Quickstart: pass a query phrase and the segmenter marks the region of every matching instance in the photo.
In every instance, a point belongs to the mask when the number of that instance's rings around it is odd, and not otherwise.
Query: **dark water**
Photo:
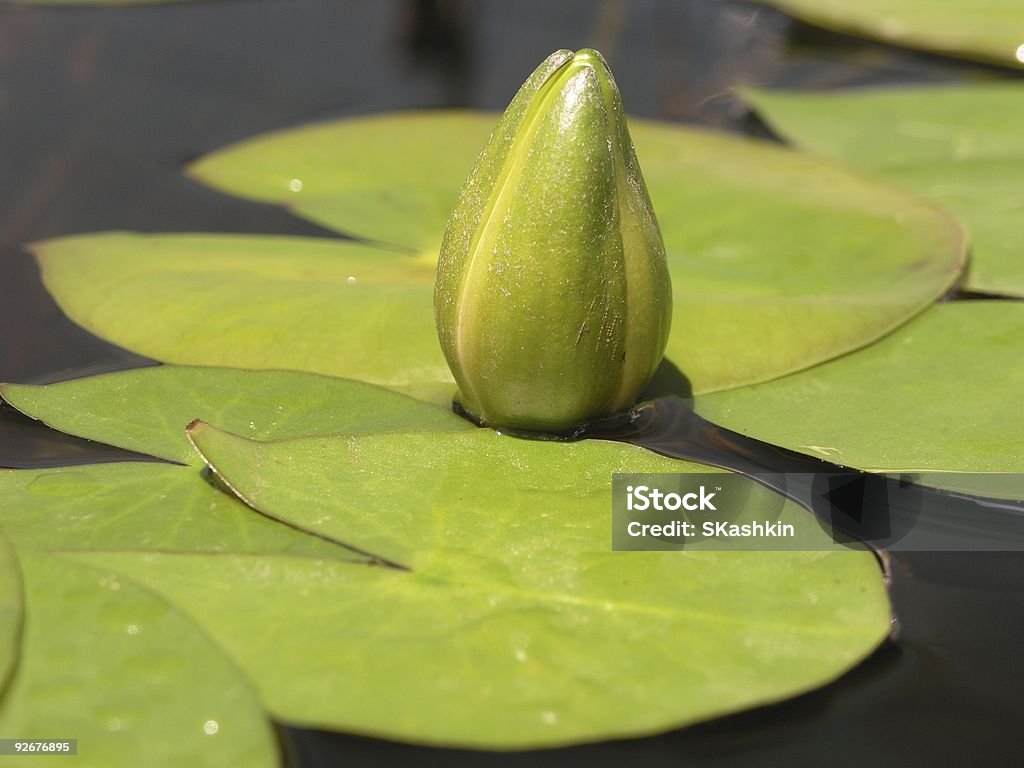
[[[868,84],[1011,76],[996,70],[819,33],[754,5],[703,0],[418,2],[394,0],[219,0],[177,5],[120,9],[0,7],[0,381],[46,381],[150,362],[98,340],[67,321],[44,292],[23,242],[94,230],[266,232],[336,236],[271,207],[237,201],[201,187],[179,174],[182,163],[222,145],[263,131],[326,117],[420,107],[453,106],[501,108],[534,65],[555,48],[594,46],[606,53],[632,113],[766,134],[727,91],[736,82],[828,88]],[[657,737],[559,750],[507,755],[421,748],[349,736],[285,728],[289,759],[302,767],[347,764],[559,765],[578,760],[601,766],[635,761],[664,766],[834,765],[1021,765],[1024,742],[1019,725],[1024,672],[1016,657],[1024,629],[1024,556],[1011,553],[898,553],[885,557],[898,630],[892,641],[837,683],[785,703]],[[126,458],[123,452],[60,436],[7,411],[0,411],[0,464],[26,466]],[[703,446],[740,461],[742,454],[709,431]]]
[[[724,468],[749,477],[810,512],[835,541],[854,548],[873,550],[887,563],[894,553],[987,551],[1024,552],[1024,504],[1019,489],[996,496],[979,494],[997,489],[1001,475],[943,473],[931,476],[911,473],[882,474],[867,472],[770,444],[713,424],[694,412],[692,399],[668,395],[641,404],[624,414],[594,422],[579,430],[575,436],[625,442],[674,458]],[[950,480],[966,478],[973,493],[951,490]]]

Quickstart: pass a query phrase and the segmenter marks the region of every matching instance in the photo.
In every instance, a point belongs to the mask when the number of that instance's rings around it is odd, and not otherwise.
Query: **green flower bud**
[[[604,59],[594,50],[562,51],[552,54],[525,82],[500,120],[472,170],[451,215],[440,252],[435,291],[435,317],[442,347],[459,387],[461,405],[485,425],[557,433],[630,407],[653,375],[664,354],[671,319],[671,288],[661,236],[629,135],[620,95]]]

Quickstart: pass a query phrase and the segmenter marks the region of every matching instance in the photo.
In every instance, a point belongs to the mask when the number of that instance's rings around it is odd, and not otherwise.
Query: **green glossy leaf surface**
[[[273,714],[283,720],[432,743],[515,748],[657,731],[791,695],[832,680],[872,650],[888,630],[888,603],[876,564],[866,553],[611,553],[608,487],[613,470],[678,471],[694,467],[627,446],[598,442],[567,444],[524,441],[481,430],[390,433],[258,443],[197,425],[192,434],[208,454],[219,450],[199,435],[229,441],[223,469],[232,485],[254,497],[263,515],[205,481],[195,466],[121,464],[0,473],[4,528],[21,551],[49,550],[131,576],[179,606],[245,669]],[[153,368],[45,388],[14,387],[20,407],[81,433],[178,457],[177,426],[194,405],[219,414],[252,434],[238,401],[245,392],[261,420],[259,435],[286,435],[313,425],[315,407],[277,410],[273,393],[315,383],[309,403],[336,403],[351,427],[418,426],[444,412],[402,399],[361,385],[290,374]],[[343,544],[408,564],[412,571],[371,564]],[[395,401],[398,418],[359,409],[380,399]],[[767,492],[759,488],[750,515],[778,503]],[[175,416],[164,421],[151,415],[155,401]],[[230,463],[237,458],[256,472],[240,474]],[[118,409],[129,416],[120,427],[110,425]],[[269,452],[254,465],[244,463],[255,452]]]
[[[939,470],[957,472],[1024,472],[1024,412],[1019,403],[1024,387],[1024,303],[987,301],[940,304],[872,347],[829,363],[764,385],[696,398],[696,411],[713,422],[772,443],[857,468],[889,470]]]
[[[115,233],[67,238],[37,246],[47,287],[62,303],[62,307],[77,323],[120,345],[170,363],[273,369],[293,369],[353,378],[412,393],[440,403],[450,403],[455,387],[436,338],[432,311],[433,263],[425,264],[424,259],[347,242],[303,238],[184,235],[149,236]]]
[[[9,690],[0,703],[0,731],[7,737],[78,739],[77,756],[34,755],[2,758],[4,766],[57,766],[67,764],[91,768],[167,768],[235,765],[269,768],[278,764],[275,736],[252,686],[216,645],[165,600],[118,575],[41,553],[20,553],[28,606],[21,662]]]
[[[67,238],[35,245],[46,284],[68,315],[89,330],[130,349],[170,362],[306,370],[357,378],[442,403],[454,390],[433,330],[432,287],[436,251],[458,190],[495,120],[493,114],[429,113],[364,118],[310,126],[252,140],[199,161],[191,173],[229,193],[290,206],[297,213],[342,231],[401,247],[397,250],[346,241],[320,241],[295,238],[108,234]],[[674,290],[673,328],[667,355],[702,393],[778,377],[869,343],[914,315],[948,288],[961,270],[965,247],[958,223],[930,204],[827,163],[769,145],[641,121],[631,121],[631,130],[666,243]]]
[[[765,4],[777,7],[796,17],[813,24],[845,33],[877,38],[888,43],[989,62],[1009,67],[1024,67],[1024,54],[1019,52],[1024,40],[1024,6],[1017,0],[854,0],[758,0]]]
[[[443,430],[471,429],[471,425],[451,412],[360,382],[295,372],[158,366],[85,378],[43,386],[0,384],[0,397],[24,413],[64,432],[181,463],[202,463],[187,440],[185,430],[190,421],[201,419],[222,424],[227,429],[259,439],[414,429]]]
[[[355,559],[356,555],[342,547],[261,516],[218,489],[195,468],[161,464],[119,463],[40,470],[0,470],[0,506],[3,529],[17,547],[61,551],[94,550],[122,550],[151,552],[252,553],[279,553],[303,557]]]
[[[1024,120],[1024,86],[1014,83],[867,90],[823,94],[748,90],[742,93],[774,130],[796,145],[881,175],[941,203],[960,216],[969,228],[972,246],[967,288],[983,292],[1024,297],[1024,202],[1019,183],[1024,174],[1024,135],[1019,128]],[[1020,5],[1021,24],[1014,33],[1024,42],[1024,4]]]
[[[609,485],[612,471],[680,471],[694,467],[627,446],[596,441],[570,444],[524,441],[483,430],[437,435],[414,433],[256,443],[198,424],[192,437],[231,485],[266,513],[392,559],[412,570],[290,558],[103,553],[78,555],[137,578],[181,606],[244,666],[275,716],[287,721],[429,743],[506,748],[552,745],[658,731],[785,697],[831,680],[869,653],[888,632],[888,604],[876,563],[864,552],[745,553],[610,552]],[[750,515],[772,502],[768,492],[756,488]]]
[[[452,207],[473,163],[497,121],[498,114],[463,111],[429,111],[376,116],[313,124],[260,136],[235,144],[200,159],[188,168],[188,173],[199,181],[235,196],[283,205],[303,217],[337,231],[411,250],[437,252]]]
[[[16,557],[6,537],[0,531],[0,694],[1,696],[17,664],[20,644],[23,612],[23,601],[21,577]]]

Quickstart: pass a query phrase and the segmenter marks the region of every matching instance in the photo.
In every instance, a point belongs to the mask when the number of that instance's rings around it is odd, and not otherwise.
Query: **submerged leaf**
[[[948,472],[1024,472],[1024,413],[1018,404],[1024,388],[1024,304],[990,301],[940,304],[868,349],[804,372],[758,386],[696,398],[695,410],[713,422],[762,440],[853,467],[884,470],[940,470]]]
[[[1024,141],[1020,127],[1024,120],[1024,86],[1015,82],[965,85],[861,90],[842,93],[806,93],[747,90],[742,93],[777,133],[801,147],[871,171],[945,205],[961,217],[970,230],[972,249],[966,288],[982,292],[1024,297],[1024,249],[1020,233],[1024,232],[1024,201],[1019,183],[1024,174]],[[1024,44],[1024,26],[1016,32]],[[1024,25],[1024,5],[1020,6]]]
[[[0,730],[7,736],[78,739],[78,755],[58,758],[39,754],[3,758],[4,765],[29,766],[70,764],[91,768],[176,768],[186,765],[199,768],[230,765],[268,768],[278,765],[275,735],[261,708],[256,691],[233,663],[202,631],[164,600],[116,574],[43,554],[22,552],[21,557],[28,603],[21,662],[13,682],[0,704]]]

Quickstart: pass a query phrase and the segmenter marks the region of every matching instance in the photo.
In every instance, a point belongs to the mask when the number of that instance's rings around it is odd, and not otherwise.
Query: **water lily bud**
[[[671,289],[662,240],[630,138],[620,95],[604,59],[595,50],[563,51],[552,54],[526,81],[507,109],[476,162],[453,210],[440,252],[435,291],[435,315],[441,344],[459,387],[461,405],[486,425],[535,431],[560,432],[631,406],[662,360],[670,326]]]

